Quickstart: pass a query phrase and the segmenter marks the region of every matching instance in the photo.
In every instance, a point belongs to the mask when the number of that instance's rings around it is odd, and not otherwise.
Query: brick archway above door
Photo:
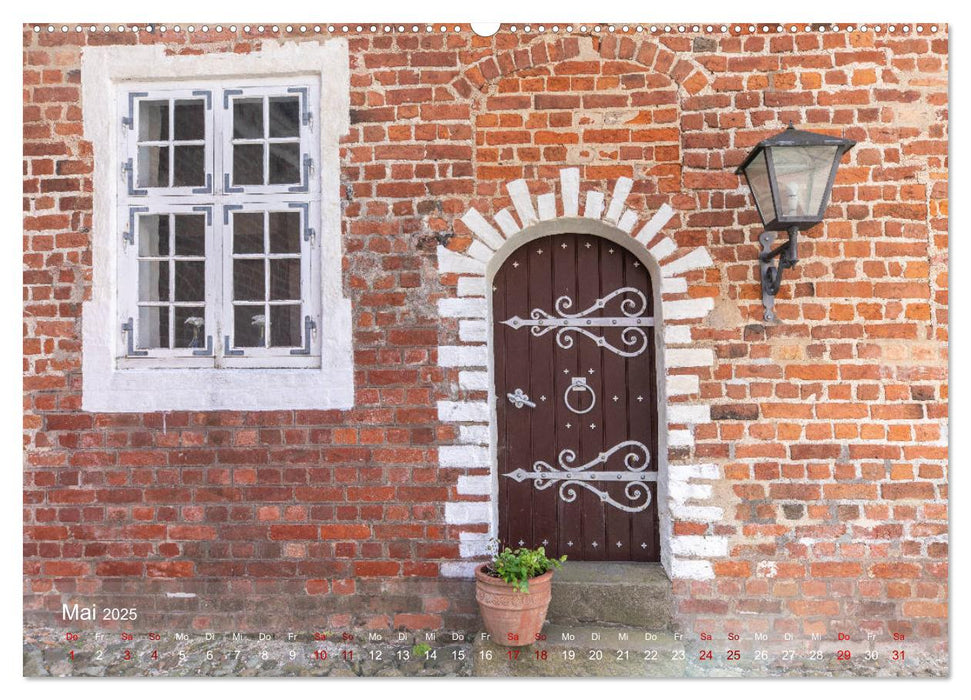
[[[438,248],[438,266],[442,283],[450,293],[438,301],[439,316],[457,321],[457,337],[444,339],[438,350],[438,362],[455,382],[448,395],[438,402],[439,421],[455,426],[456,444],[439,447],[439,468],[457,472],[456,498],[445,506],[444,521],[459,536],[462,561],[441,567],[444,575],[469,577],[476,559],[486,554],[489,539],[497,533],[497,502],[495,405],[489,326],[491,313],[488,290],[499,267],[518,247],[543,236],[568,232],[598,235],[620,244],[642,261],[652,277],[655,298],[659,430],[658,492],[662,565],[672,578],[705,579],[713,577],[712,559],[727,555],[727,538],[709,533],[722,516],[722,508],[712,505],[713,481],[720,477],[720,467],[693,459],[694,427],[711,421],[709,405],[700,400],[700,378],[710,376],[715,351],[700,345],[691,330],[703,324],[715,301],[706,289],[692,289],[693,272],[714,265],[706,248],[682,248],[661,230],[678,215],[667,203],[654,212],[640,212],[626,205],[634,183],[630,178],[618,178],[609,196],[594,188],[583,191],[579,168],[564,168],[545,193],[534,196],[525,180],[514,180],[505,186],[513,205],[488,217],[477,209],[469,209],[460,219],[473,238],[465,251]],[[695,532],[707,525],[707,535],[674,534],[680,521],[697,524],[680,530]]]

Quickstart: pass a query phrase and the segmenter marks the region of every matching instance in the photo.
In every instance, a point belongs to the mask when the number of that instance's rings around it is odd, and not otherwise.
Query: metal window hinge
[[[310,355],[312,340],[316,340],[316,332],[317,326],[315,322],[310,316],[306,316],[305,319],[304,346],[301,348],[291,349],[290,354],[293,355]]]
[[[308,91],[306,87],[292,87],[287,90],[288,93],[300,94],[301,99],[301,103],[303,126],[310,126],[312,119],[312,114],[309,109]]]
[[[123,181],[127,181],[127,190],[129,196],[142,195],[147,195],[147,190],[135,188],[134,174],[133,159],[128,157],[127,161],[122,162],[121,167],[121,178]]]
[[[191,93],[195,96],[201,96],[205,97],[206,109],[211,111],[212,97],[212,90],[195,90]]]
[[[224,336],[224,346],[223,351],[224,355],[229,356],[240,356],[244,355],[244,350],[236,350],[232,349],[232,344],[230,340],[230,336],[228,334]]]
[[[146,212],[150,209],[147,207],[129,207],[129,217],[127,230],[123,232],[123,238],[125,245],[134,245],[135,241],[135,230],[136,226],[135,221],[136,217],[139,212]]]
[[[302,162],[303,166],[303,182],[299,185],[293,186],[289,188],[289,192],[305,192],[309,191],[309,187],[310,179],[314,172],[314,161],[308,154],[304,154]]]
[[[229,173],[224,173],[224,185],[223,192],[227,194],[234,193],[242,193],[245,189],[242,187],[232,187],[231,182],[231,178]]]
[[[207,335],[205,348],[193,350],[193,356],[211,356],[214,354],[213,339],[213,335]]]
[[[243,90],[239,89],[224,89],[223,94],[223,109],[229,109],[230,105],[230,97],[235,95],[239,95],[243,94]]]
[[[235,210],[242,209],[244,205],[223,205],[223,224],[228,226],[231,212]]]
[[[130,92],[128,95],[128,116],[122,116],[121,122],[123,126],[130,130],[133,129],[134,123],[134,103],[136,98],[149,96],[147,92]]]
[[[202,187],[192,189],[192,194],[212,194],[213,190],[213,181],[211,173],[207,173],[205,179],[206,184]]]
[[[144,350],[136,350],[134,346],[135,339],[134,334],[133,318],[129,317],[127,322],[121,324],[121,331],[126,334],[127,346],[126,357],[143,357],[148,355],[148,352]]]
[[[310,226],[309,209],[309,204],[305,202],[289,202],[288,205],[291,208],[301,209],[303,213],[304,232],[303,236],[304,240],[309,242],[314,243],[316,234],[315,229]]]
[[[198,205],[191,207],[193,211],[205,213],[206,217],[206,226],[212,226],[213,205]]]

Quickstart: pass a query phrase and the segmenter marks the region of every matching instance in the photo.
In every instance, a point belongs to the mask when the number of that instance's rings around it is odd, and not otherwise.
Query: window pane
[[[204,307],[184,307],[176,306],[174,323],[175,347],[180,348],[203,348],[206,344],[206,337],[204,321]]]
[[[205,261],[175,261],[175,301],[205,301]]]
[[[205,146],[174,146],[173,186],[187,186],[200,187],[205,185]]]
[[[301,236],[299,212],[273,212],[269,214],[270,252],[280,254],[299,254]]]
[[[169,255],[169,215],[144,215],[138,217],[138,232],[139,256],[146,257],[163,257]]]
[[[204,107],[202,100],[176,100],[174,108],[174,140],[205,140]]]
[[[137,344],[139,348],[169,348],[169,306],[153,307],[140,306],[139,310],[138,329],[138,340]]]
[[[264,138],[263,113],[263,102],[261,98],[254,99],[236,99],[233,103],[233,139],[250,138]]]
[[[296,347],[302,345],[301,332],[301,322],[300,305],[270,306],[271,322],[271,340],[270,345],[276,347]]]
[[[205,215],[175,215],[175,256],[197,256],[201,257],[205,255]]]
[[[138,186],[143,187],[169,187],[169,147],[143,146],[138,148]]]
[[[233,340],[236,347],[265,347],[265,306],[234,306],[234,336]]]
[[[269,184],[299,183],[301,178],[299,164],[300,152],[298,143],[276,143],[270,144],[269,161]]]
[[[781,147],[773,149],[772,154],[778,185],[781,212],[781,216],[815,216],[821,214],[820,209],[837,150],[837,146],[814,146],[810,147]]]
[[[300,260],[295,258],[270,260],[270,300],[297,300],[301,299],[300,280]]]
[[[169,141],[169,105],[167,100],[141,100],[139,104],[139,141]]]
[[[169,276],[169,261],[138,261],[138,301],[170,301]]]
[[[239,301],[265,300],[265,286],[264,267],[265,261],[261,259],[254,260],[242,259],[235,259],[234,263],[233,298]]]
[[[299,137],[299,98],[284,97],[286,98],[270,98],[269,105],[269,136],[277,138],[294,137]]]
[[[233,226],[234,236],[233,249],[235,254],[255,254],[264,252],[264,234],[263,225],[264,217],[262,213],[234,213]]]
[[[751,188],[764,223],[768,223],[776,218],[775,207],[772,198],[768,174],[767,163],[764,150],[746,167],[745,174]]]
[[[240,145],[233,145],[233,183],[237,185],[264,185],[263,168],[263,152],[264,146],[260,144],[252,144]]]

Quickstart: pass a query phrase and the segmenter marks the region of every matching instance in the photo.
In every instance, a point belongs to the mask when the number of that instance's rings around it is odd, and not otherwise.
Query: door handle
[[[530,400],[527,394],[525,394],[521,388],[517,388],[513,393],[507,393],[508,400],[517,408],[522,408],[523,406],[527,406],[531,408],[535,408],[536,404]]]

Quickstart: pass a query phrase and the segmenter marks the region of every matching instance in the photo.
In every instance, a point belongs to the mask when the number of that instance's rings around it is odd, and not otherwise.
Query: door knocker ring
[[[574,413],[581,415],[590,412],[596,404],[596,395],[593,389],[587,383],[586,377],[572,377],[570,386],[566,390],[564,394],[564,402],[567,408]],[[571,396],[576,393],[585,393],[589,392],[591,401],[589,406],[581,410],[571,405]]]

